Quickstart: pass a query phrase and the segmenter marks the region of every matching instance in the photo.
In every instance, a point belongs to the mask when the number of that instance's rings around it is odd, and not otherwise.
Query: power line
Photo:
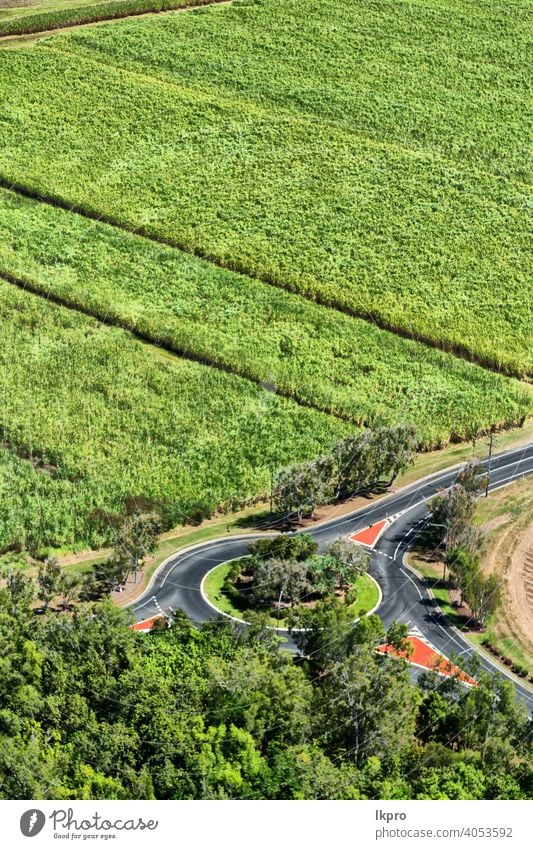
[[[489,450],[487,466],[487,471],[485,493],[485,497],[488,497],[489,491],[490,479],[491,465],[491,461],[493,453],[493,448],[497,440],[495,433],[491,431],[488,435],[488,444]]]

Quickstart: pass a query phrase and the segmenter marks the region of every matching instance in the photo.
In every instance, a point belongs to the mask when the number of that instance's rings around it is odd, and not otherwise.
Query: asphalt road
[[[435,474],[350,514],[306,530],[318,542],[320,550],[339,535],[351,533],[381,520],[400,514],[380,537],[373,552],[370,572],[380,585],[384,597],[377,611],[386,626],[395,621],[408,623],[411,630],[418,631],[446,656],[453,654],[465,656],[476,653],[484,669],[494,673],[503,671],[480,653],[445,619],[435,611],[434,604],[424,583],[406,566],[404,558],[417,533],[428,519],[427,502],[438,490],[452,485],[457,474],[457,467]],[[252,536],[242,538],[234,536],[211,541],[176,554],[161,566],[148,589],[133,605],[136,620],[140,621],[163,612],[171,615],[173,610],[182,609],[193,621],[200,623],[218,615],[201,593],[201,584],[205,575],[218,564],[247,553],[247,548]],[[491,466],[491,490],[533,474],[533,442],[526,446],[493,456]],[[533,692],[513,679],[518,697],[525,700],[529,711],[533,714]]]

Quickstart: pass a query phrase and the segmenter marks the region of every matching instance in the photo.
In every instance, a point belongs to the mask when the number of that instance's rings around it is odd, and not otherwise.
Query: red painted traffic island
[[[138,622],[131,626],[130,626],[133,630],[142,632],[149,631],[153,628],[156,621],[162,618],[160,614],[145,620]]]
[[[404,659],[413,665],[436,672],[447,677],[456,677],[462,682],[472,686],[476,686],[477,682],[469,676],[442,654],[438,653],[435,649],[423,640],[416,636],[410,636],[405,639],[410,643],[413,649],[412,655],[405,651],[401,652],[397,650],[390,645],[380,645],[377,650],[383,654],[387,654]]]
[[[373,548],[381,535],[389,525],[389,521],[387,518],[364,529],[351,534],[349,538],[352,541],[368,547]]]

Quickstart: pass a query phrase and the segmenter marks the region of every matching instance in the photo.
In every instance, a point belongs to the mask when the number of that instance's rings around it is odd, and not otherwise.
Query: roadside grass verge
[[[407,563],[426,579],[426,586],[430,589],[442,612],[450,621],[454,625],[461,630],[468,630],[464,617],[458,613],[451,600],[449,588],[446,582],[442,581],[443,568],[441,562],[430,557],[424,552],[415,547],[410,552],[407,558]],[[429,616],[434,612],[437,616],[439,611],[433,611],[432,605],[428,605],[427,611]]]
[[[453,465],[467,463],[473,456],[484,461],[488,455],[488,444],[486,438],[479,438],[474,448],[471,442],[449,445],[443,449],[421,453],[416,458],[412,467],[400,476],[396,482],[398,486],[405,486],[423,477],[436,473]],[[500,432],[497,437],[495,453],[528,445],[533,441],[533,419],[529,418],[524,423],[523,427]]]

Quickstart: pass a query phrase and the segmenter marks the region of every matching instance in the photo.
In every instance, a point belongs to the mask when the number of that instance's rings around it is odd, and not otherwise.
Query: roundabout
[[[443,656],[460,655],[467,657],[477,656],[482,668],[492,674],[507,674],[489,656],[479,650],[442,616],[436,615],[435,602],[425,580],[410,569],[404,558],[417,535],[429,518],[427,502],[439,491],[453,485],[459,467],[454,467],[430,476],[352,513],[317,525],[308,531],[322,553],[339,536],[349,536],[387,520],[387,525],[377,538],[371,554],[369,573],[381,589],[381,600],[376,611],[387,628],[394,621],[407,624],[410,630],[421,635]],[[143,595],[131,604],[138,628],[153,617],[165,616],[171,620],[175,611],[182,610],[197,625],[226,612],[214,606],[207,600],[202,590],[204,578],[218,566],[247,555],[249,543],[255,539],[265,538],[265,534],[248,534],[218,539],[190,547],[173,555],[159,567]],[[493,456],[491,464],[491,490],[496,489],[533,474],[533,443],[520,448]],[[511,677],[519,699],[525,701],[529,711],[533,712],[533,693],[529,687]]]
[[[229,618],[242,625],[249,624],[245,618],[246,612],[240,611],[233,603],[223,588],[234,564],[245,561],[246,558],[238,558],[218,565],[212,568],[204,577],[201,584],[200,590],[204,599],[212,608],[215,613]],[[367,616],[377,611],[381,602],[381,590],[377,581],[370,574],[365,574],[358,577],[352,589],[357,593],[356,597],[349,607],[354,616],[354,621],[363,616]],[[294,608],[284,608],[280,616],[272,611],[269,616],[268,627],[281,633],[288,633],[287,616],[292,612],[297,612],[302,606],[296,604]]]

